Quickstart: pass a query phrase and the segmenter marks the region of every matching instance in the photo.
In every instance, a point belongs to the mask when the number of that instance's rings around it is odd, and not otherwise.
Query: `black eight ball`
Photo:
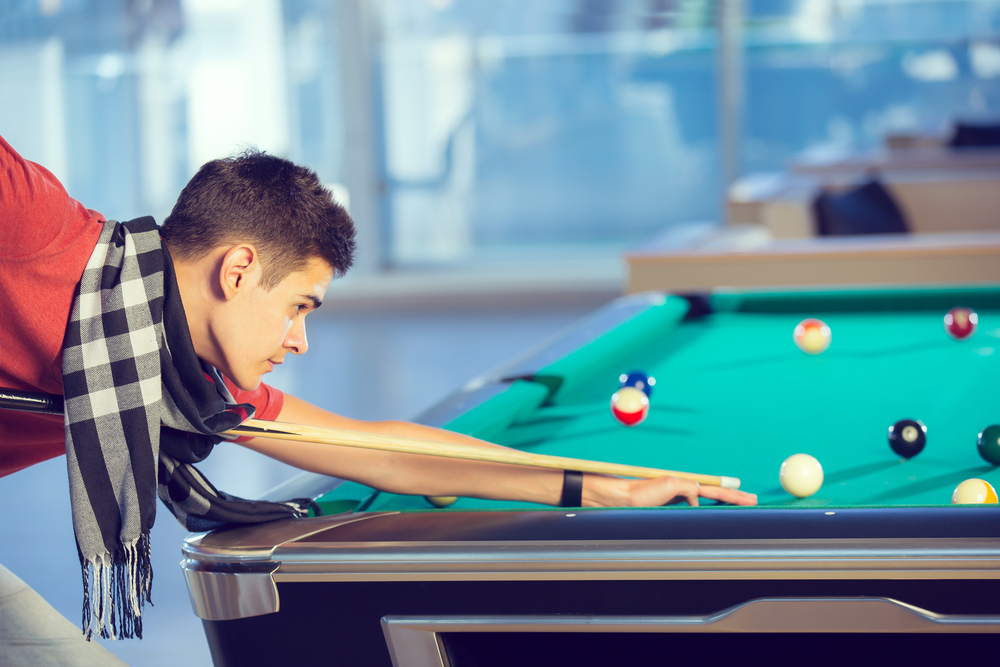
[[[910,458],[917,455],[924,449],[926,442],[926,427],[918,420],[904,419],[897,422],[888,428],[888,438],[890,446],[895,453],[905,458]]]

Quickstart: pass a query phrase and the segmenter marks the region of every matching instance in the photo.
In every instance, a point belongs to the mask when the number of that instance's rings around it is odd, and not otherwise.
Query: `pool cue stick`
[[[249,419],[241,425],[225,433],[233,435],[271,438],[328,445],[334,445],[489,462],[640,478],[671,476],[690,480],[706,485],[737,489],[741,486],[739,478],[692,473],[530,453],[517,450],[448,443],[331,428]]]
[[[63,414],[63,396],[55,394],[14,390],[0,387],[0,409],[6,409],[47,414]]]
[[[733,477],[708,475],[529,453],[516,450],[463,445],[329,428],[251,419],[225,433],[240,436],[260,437],[406,453],[491,462],[639,478],[670,476],[692,480],[707,485],[738,489],[741,481]],[[50,414],[61,414],[63,410],[63,398],[57,395],[0,388],[0,408]]]

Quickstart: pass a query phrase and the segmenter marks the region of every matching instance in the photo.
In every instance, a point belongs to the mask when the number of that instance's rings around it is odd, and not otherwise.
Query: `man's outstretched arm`
[[[511,465],[262,438],[256,438],[239,444],[301,469],[351,480],[393,493],[435,496],[462,496],[558,505],[562,493],[563,475],[561,471]],[[634,480],[586,473],[583,488],[583,505],[588,506],[659,506],[682,499],[697,505],[699,496],[747,506],[756,503],[756,495],[736,490],[700,485],[692,481],[669,477],[646,480]],[[464,435],[432,427],[401,421],[370,422],[350,419],[319,408],[287,394],[277,421],[485,447],[499,446]]]

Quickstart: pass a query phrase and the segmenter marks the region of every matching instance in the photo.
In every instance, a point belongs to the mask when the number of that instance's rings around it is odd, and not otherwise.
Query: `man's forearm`
[[[562,472],[510,465],[453,459],[263,438],[255,438],[242,445],[302,469],[352,480],[394,493],[421,495],[455,495],[557,504],[562,491]],[[278,417],[279,421],[452,443],[495,448],[499,446],[461,434],[422,425],[398,421],[367,422],[348,419],[313,406],[292,396],[286,396],[284,408]]]

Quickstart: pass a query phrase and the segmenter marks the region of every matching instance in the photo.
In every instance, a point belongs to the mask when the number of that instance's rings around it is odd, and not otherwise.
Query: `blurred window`
[[[781,170],[793,156],[822,160],[882,147],[887,136],[903,134],[946,139],[956,121],[1000,122],[1000,3],[995,0],[748,0],[745,37],[746,93],[742,171]]]
[[[715,112],[715,42],[711,2],[569,0],[513,1],[437,0],[429,3],[399,0],[380,3],[380,61],[390,255],[395,263],[585,256],[616,253],[669,225],[684,221],[714,219],[720,214]]]
[[[362,225],[378,224],[379,263],[390,266],[466,264],[527,259],[610,257],[673,224],[720,219],[724,186],[719,154],[735,155],[740,172],[782,169],[796,155],[818,157],[875,149],[890,133],[944,134],[953,120],[996,120],[1000,114],[1000,0],[371,0],[8,0],[0,3],[0,131],[23,155],[50,168],[83,203],[119,220],[150,213],[162,221],[184,183],[204,161],[255,146],[309,165],[345,199],[358,197]],[[743,31],[737,57],[722,64],[717,50],[719,11],[739,12]],[[744,81],[741,108],[719,111],[719,65],[738,69]],[[365,116],[371,140],[359,142],[356,119],[345,121],[358,90],[371,92]],[[349,192],[336,184],[358,181],[358,150],[367,151],[369,192]],[[344,87],[346,64],[367,78],[367,86]],[[719,125],[730,111],[740,131],[720,136]],[[367,17],[360,26],[342,24],[348,14]]]
[[[0,3],[0,132],[25,158],[44,164],[60,178],[72,196],[109,217],[122,220],[150,213],[162,222],[185,183],[203,163],[253,146],[310,165],[327,184],[342,181],[342,135],[333,3],[322,0],[68,0],[9,0]]]

